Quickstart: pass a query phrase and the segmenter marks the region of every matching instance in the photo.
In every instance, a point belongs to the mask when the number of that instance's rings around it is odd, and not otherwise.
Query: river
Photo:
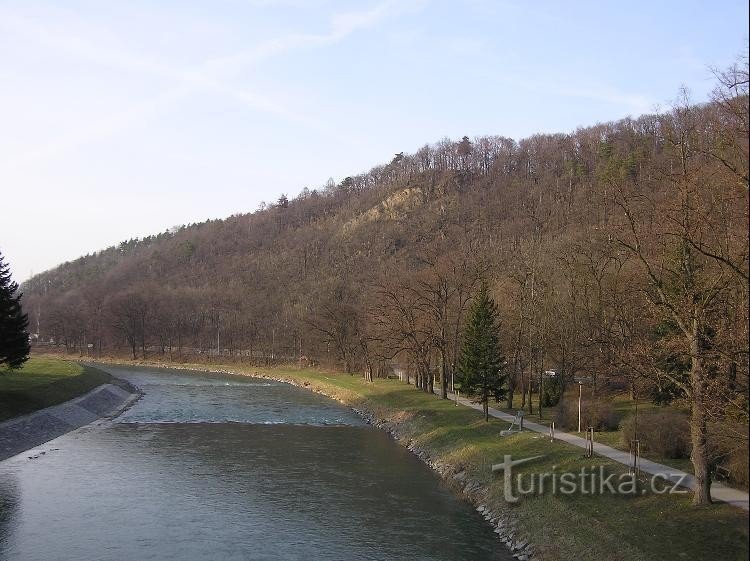
[[[109,371],[141,388],[145,396],[118,418],[89,425],[22,455],[0,462],[0,561],[83,560],[112,561],[137,560],[405,560],[511,560],[482,517],[447,489],[429,468],[382,432],[363,423],[352,411],[325,397],[286,384],[245,377],[161,369],[107,367]]]

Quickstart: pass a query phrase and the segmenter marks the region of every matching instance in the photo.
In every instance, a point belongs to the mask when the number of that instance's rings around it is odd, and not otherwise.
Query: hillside
[[[499,136],[441,141],[366,172],[278,202],[255,212],[187,226],[140,240],[131,240],[35,276],[23,285],[24,305],[39,345],[63,345],[68,352],[167,356],[175,360],[217,355],[258,362],[301,361],[330,363],[371,376],[388,374],[395,359],[424,390],[448,386],[455,370],[465,312],[480,280],[487,281],[499,305],[509,381],[508,406],[538,390],[544,370],[555,369],[564,383],[584,378],[593,390],[620,388],[662,403],[702,396],[698,415],[746,424],[748,381],[748,143],[747,70],[734,67],[719,77],[712,101],[699,105],[681,104],[666,113],[581,128],[571,134],[536,135],[518,142]]]
[[[623,246],[612,241],[623,233],[622,200],[648,195],[651,213],[666,212],[677,193],[675,170],[681,154],[671,135],[678,135],[682,112],[701,143],[718,142],[721,156],[703,154],[710,146],[691,147],[689,166],[712,165],[711,180],[718,174],[725,185],[730,221],[715,216],[716,223],[729,223],[736,247],[724,247],[741,269],[746,266],[743,205],[746,201],[746,143],[741,130],[710,130],[725,117],[718,102],[659,116],[651,115],[580,129],[573,134],[539,135],[517,142],[498,136],[442,142],[409,155],[398,154],[389,164],[289,200],[282,196],[277,204],[257,212],[191,225],[140,240],[131,240],[32,277],[23,287],[32,327],[38,323],[41,341],[52,339],[73,348],[90,341],[98,347],[117,347],[127,334],[112,328],[114,309],[127,294],[152,302],[144,336],[150,346],[180,337],[183,345],[201,349],[215,347],[214,325],[218,320],[228,352],[252,347],[270,354],[270,330],[275,329],[276,352],[295,354],[302,332],[305,355],[321,355],[304,322],[335,291],[361,296],[361,286],[387,278],[407,279],[436,259],[461,260],[467,256],[489,268],[495,290],[508,296],[508,326],[518,314],[519,298],[533,276],[537,300],[562,297],[561,277],[570,277],[571,266],[600,268],[599,260],[625,258]],[[171,320],[185,332],[166,326]]]

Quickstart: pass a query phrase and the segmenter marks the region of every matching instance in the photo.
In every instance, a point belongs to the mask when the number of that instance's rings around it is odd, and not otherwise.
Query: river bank
[[[109,374],[94,368],[87,368],[75,362],[47,356],[32,356],[20,369],[0,368],[0,422],[68,401],[84,394],[103,384],[116,382]]]
[[[503,478],[491,472],[491,465],[502,461],[505,453],[517,458],[542,456],[531,465],[517,468],[521,474],[551,471],[577,472],[586,467],[599,466],[609,474],[623,474],[623,467],[603,458],[588,459],[568,445],[526,432],[501,438],[498,433],[508,425],[495,419],[486,424],[476,411],[438,399],[397,381],[383,380],[367,383],[358,377],[310,369],[279,368],[263,369],[233,365],[178,365],[153,362],[139,364],[255,376],[290,383],[330,397],[357,411],[374,425],[388,432],[438,473],[446,483],[472,503],[519,559],[559,560],[570,559],[592,560],[604,558],[626,561],[636,560],[709,559],[746,559],[748,550],[747,514],[726,505],[718,505],[697,509],[691,506],[688,495],[625,495],[589,494],[566,496],[551,493],[524,497],[515,505],[503,500]]]
[[[519,561],[532,561],[536,559],[534,546],[518,527],[512,516],[508,512],[496,511],[485,503],[489,503],[489,489],[479,481],[468,477],[466,471],[448,462],[433,459],[431,450],[421,448],[414,440],[403,434],[402,426],[406,419],[397,419],[398,412],[389,412],[383,419],[375,411],[368,409],[363,403],[357,403],[361,408],[354,407],[351,400],[343,398],[335,391],[287,376],[275,376],[262,371],[255,374],[261,378],[292,384],[336,400],[345,405],[349,406],[369,424],[387,433],[414,454],[434,471],[456,492],[475,506],[477,510],[492,527],[498,538]]]
[[[351,409],[315,393],[288,384],[248,377],[181,370],[102,365],[103,370],[142,389],[143,397],[115,419],[93,423],[34,450],[0,463],[0,558],[4,561],[35,561],[41,559],[121,561],[125,559],[161,559],[171,561],[298,559],[325,561],[348,559],[403,561],[515,561],[469,504],[455,496],[425,464],[383,432],[369,427]]]
[[[0,422],[0,461],[29,450],[99,419],[115,416],[134,402],[140,395],[137,389],[126,382],[114,378],[105,372],[86,366],[82,367],[74,363],[60,364],[48,360],[33,364],[26,374],[23,370],[12,373],[15,379],[3,379],[2,403],[11,405],[3,409],[4,421]],[[10,416],[10,412],[25,412]]]

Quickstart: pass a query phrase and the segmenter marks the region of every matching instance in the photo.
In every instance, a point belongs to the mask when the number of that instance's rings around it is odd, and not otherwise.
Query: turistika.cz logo
[[[685,474],[654,474],[646,481],[639,479],[635,473],[607,473],[604,465],[583,467],[579,472],[558,471],[557,466],[553,466],[552,471],[537,473],[531,472],[513,473],[514,467],[534,461],[545,456],[537,456],[513,460],[511,455],[505,455],[503,462],[492,466],[492,472],[503,472],[504,492],[504,499],[511,504],[517,502],[521,496],[553,494],[568,495],[635,495],[651,493],[658,494],[681,494],[689,492],[684,487]]]

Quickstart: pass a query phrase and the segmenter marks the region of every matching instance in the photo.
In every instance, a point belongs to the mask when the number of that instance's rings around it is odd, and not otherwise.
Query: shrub
[[[748,443],[748,426],[727,421],[719,423],[713,423],[709,426],[710,434],[710,452],[714,466],[723,468],[728,471],[728,481],[730,485],[747,489],[749,484],[748,477],[749,466]]]
[[[655,413],[639,414],[637,422],[637,437],[640,441],[641,453],[652,453],[667,458],[675,459],[680,458],[688,458],[691,450],[689,425],[687,417],[683,414],[672,411],[664,411]],[[622,432],[623,446],[628,447],[631,440],[635,439],[635,415],[630,415],[621,422],[620,427]]]
[[[596,399],[586,398],[582,400],[581,413],[581,427],[584,429],[590,426],[599,431],[606,431],[613,430],[617,427],[616,418],[610,402],[604,398]],[[556,424],[562,428],[569,430],[577,430],[578,424],[578,403],[577,396],[566,396],[556,413],[555,420]]]
[[[672,411],[663,411],[655,413],[647,413],[639,415],[637,428],[642,453],[652,453],[668,459],[689,458],[691,450],[689,419],[687,415]],[[722,423],[715,423],[710,426],[709,447],[710,462],[713,469],[720,467],[728,471],[728,483],[733,486],[747,489],[749,482],[749,463],[747,437],[747,428],[740,426],[729,426]],[[621,424],[623,445],[627,448],[634,435],[634,415],[625,418]]]
[[[542,395],[542,405],[545,407],[552,407],[557,405],[562,397],[563,389],[562,380],[560,375],[558,375],[544,380]]]
[[[749,459],[747,446],[731,451],[726,463],[726,467],[729,471],[729,484],[746,489],[747,489],[749,484]]]

